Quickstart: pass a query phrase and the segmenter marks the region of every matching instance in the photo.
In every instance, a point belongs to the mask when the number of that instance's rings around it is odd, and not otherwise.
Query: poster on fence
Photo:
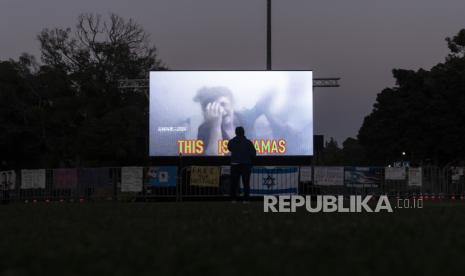
[[[110,177],[110,172],[108,168],[83,168],[85,169],[80,169],[78,175],[78,182],[81,188],[82,187],[111,187],[112,185]]]
[[[192,166],[191,169],[190,182],[191,186],[210,187],[219,187],[221,169],[220,167],[208,166]]]
[[[386,167],[385,170],[385,179],[388,180],[406,180],[406,168],[404,167]]]
[[[155,187],[176,187],[177,179],[177,166],[158,166],[156,167],[149,167],[146,172],[145,177],[145,185]]]
[[[310,166],[304,166],[300,167],[300,181],[303,182],[311,182],[312,180],[312,167]]]
[[[253,167],[251,175],[250,188],[250,195],[254,196],[267,195],[298,194],[299,171],[299,167]]]
[[[324,186],[343,186],[344,184],[344,167],[315,167],[315,185]]]
[[[383,176],[384,168],[380,167],[345,167],[344,172],[345,170],[345,182],[346,186],[353,187],[376,187],[382,182]]]
[[[45,189],[46,181],[46,173],[45,169],[38,169],[36,170],[21,170],[21,189]]]
[[[121,174],[121,191],[124,192],[141,192],[142,190],[143,178],[143,171],[142,167],[122,167]]]
[[[77,184],[77,170],[75,169],[54,169],[53,172],[53,179],[54,187],[60,189],[71,189],[76,188]]]
[[[417,168],[414,168],[410,167],[408,171],[408,186],[422,186],[422,169],[421,167]]]
[[[221,169],[221,175],[230,175],[231,173],[231,166],[222,166]]]
[[[457,182],[460,181],[461,177],[465,176],[464,175],[465,168],[463,167],[451,167],[451,178],[453,182]]]
[[[4,190],[2,189],[9,190],[14,190],[16,186],[16,175],[15,171],[11,170],[7,171],[0,171],[0,190]]]

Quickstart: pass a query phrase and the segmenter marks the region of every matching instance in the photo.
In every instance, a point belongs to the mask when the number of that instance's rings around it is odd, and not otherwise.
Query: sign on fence
[[[459,179],[464,176],[464,167],[451,167],[451,177],[453,182],[457,182],[461,180]]]
[[[231,166],[222,166],[221,169],[221,175],[230,175],[231,173]]]
[[[16,175],[15,171],[11,170],[7,171],[0,171],[0,190],[11,190],[15,189],[16,185]]]
[[[220,167],[206,166],[192,166],[191,168],[190,183],[192,186],[209,187],[219,187],[220,177]]]
[[[304,166],[300,167],[300,181],[303,182],[311,182],[312,180],[312,167],[310,166]]]
[[[388,180],[405,180],[406,178],[406,168],[404,167],[386,167],[385,170],[385,179]]]
[[[121,191],[124,192],[140,192],[142,191],[143,173],[142,167],[122,167],[121,174]]]
[[[298,190],[298,182],[299,172],[298,167],[253,167],[251,177],[251,186],[250,195],[266,195],[293,194],[297,194]]]
[[[414,168],[410,167],[408,171],[408,185],[411,186],[422,186],[422,169],[421,167],[417,168]]]
[[[46,173],[45,169],[38,169],[36,170],[21,170],[21,189],[45,189],[46,181]]]
[[[147,186],[160,187],[176,187],[177,179],[177,167],[173,166],[160,166],[156,167],[148,167],[145,177],[145,183]]]
[[[53,172],[54,187],[60,189],[71,189],[76,188],[77,184],[77,170],[75,169],[54,169]]]
[[[343,186],[344,184],[344,167],[315,167],[315,185],[326,186]]]
[[[111,182],[108,168],[85,168],[79,170],[78,179],[79,185],[82,187],[106,187],[111,186]]]
[[[383,174],[383,168],[379,167],[345,167],[345,182],[346,186],[353,187],[377,187],[381,182]]]

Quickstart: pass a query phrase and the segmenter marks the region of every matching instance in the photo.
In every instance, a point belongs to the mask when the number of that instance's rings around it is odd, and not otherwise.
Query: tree
[[[40,151],[42,139],[37,127],[41,122],[39,114],[43,103],[40,96],[33,88],[30,84],[32,73],[33,60],[28,55],[24,55],[17,61],[6,61],[0,62],[0,138],[1,166],[15,168],[22,164],[29,165],[37,161]]]
[[[399,160],[402,152],[406,152],[410,160],[416,162],[431,160],[438,164],[444,164],[458,158],[463,160],[465,156],[465,147],[463,143],[465,136],[465,30],[461,30],[456,37],[446,39],[451,52],[443,63],[439,63],[428,71],[421,69],[417,71],[397,69],[393,70],[393,75],[396,80],[396,86],[384,89],[377,97],[372,113],[365,117],[363,124],[359,131],[358,138],[368,157],[373,162],[383,164],[394,161]]]
[[[357,139],[350,137],[343,142],[342,156],[343,162],[344,165],[351,166],[370,165],[367,161],[366,159],[364,150]]]
[[[78,17],[78,21],[75,31],[69,29],[44,29],[38,36],[41,46],[42,60],[45,64],[41,76],[48,79],[47,72],[64,73],[69,82],[69,87],[72,91],[71,95],[67,94],[56,103],[55,111],[60,112],[60,107],[71,108],[65,116],[65,131],[56,137],[61,137],[52,144],[60,144],[65,152],[73,154],[63,159],[74,165],[94,165],[103,164],[112,165],[142,162],[147,159],[148,145],[148,100],[146,95],[117,89],[118,80],[129,78],[146,78],[150,70],[162,70],[166,68],[157,57],[156,49],[149,41],[149,36],[142,27],[131,19],[127,21],[112,13],[106,21],[101,15],[83,14]],[[53,89],[53,84],[44,86],[44,90]]]
[[[150,70],[162,70],[166,69],[157,56],[155,47],[150,43],[148,34],[134,20],[126,20],[113,14],[106,19],[99,15],[85,14],[79,16],[76,29],[44,29],[38,36],[41,48],[41,57],[43,64],[39,65],[31,55],[22,55],[18,61],[8,61],[0,62],[0,152],[2,152],[1,165],[8,167],[98,166],[140,164],[148,159],[148,99],[146,94],[118,90],[118,80],[129,78],[146,78]]]
[[[325,145],[323,149],[323,163],[326,165],[341,165],[342,161],[342,151],[339,147],[337,141],[332,137],[331,136],[329,141],[325,142]]]

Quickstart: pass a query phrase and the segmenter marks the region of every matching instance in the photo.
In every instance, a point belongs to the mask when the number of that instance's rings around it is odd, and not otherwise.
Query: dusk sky
[[[395,85],[391,72],[392,68],[417,69],[421,67],[427,69],[444,59],[448,51],[444,37],[455,35],[461,28],[465,28],[465,0],[384,0],[273,0],[273,69],[313,69],[315,77],[341,77],[341,88],[317,88],[314,92],[314,112],[315,134],[324,134],[326,138],[335,137],[340,144],[349,136],[356,136],[364,117],[370,113],[376,96],[383,88]],[[104,15],[115,13],[125,18],[133,18],[151,35],[151,39],[159,51],[159,56],[170,69],[266,69],[266,0],[125,0],[81,0],[77,1],[59,0],[0,0],[0,60],[16,58],[24,51],[39,57],[39,44],[35,36],[44,28],[63,27],[74,27],[78,15],[83,12],[100,13]]]

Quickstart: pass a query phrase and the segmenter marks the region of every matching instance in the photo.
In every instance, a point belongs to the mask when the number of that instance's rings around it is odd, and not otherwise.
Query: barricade
[[[69,202],[114,200],[149,201],[161,199],[178,200],[214,198],[225,199],[230,195],[230,166],[192,166],[180,168],[170,166],[161,166],[157,167],[132,167],[137,173],[130,188],[123,187],[122,167],[102,168],[63,168],[57,169],[0,171],[0,201],[19,202]],[[354,171],[354,167],[299,167],[278,167],[254,167],[251,178],[251,195],[259,195],[269,193],[281,194],[286,193],[309,195],[327,194],[332,195],[387,195],[401,198],[420,197],[427,201],[435,201],[445,200],[460,201],[465,200],[465,184],[464,177],[455,175],[453,167],[422,166],[420,182],[413,185],[408,178],[400,180],[386,180],[383,175],[367,182],[362,181],[354,183],[347,171]]]

